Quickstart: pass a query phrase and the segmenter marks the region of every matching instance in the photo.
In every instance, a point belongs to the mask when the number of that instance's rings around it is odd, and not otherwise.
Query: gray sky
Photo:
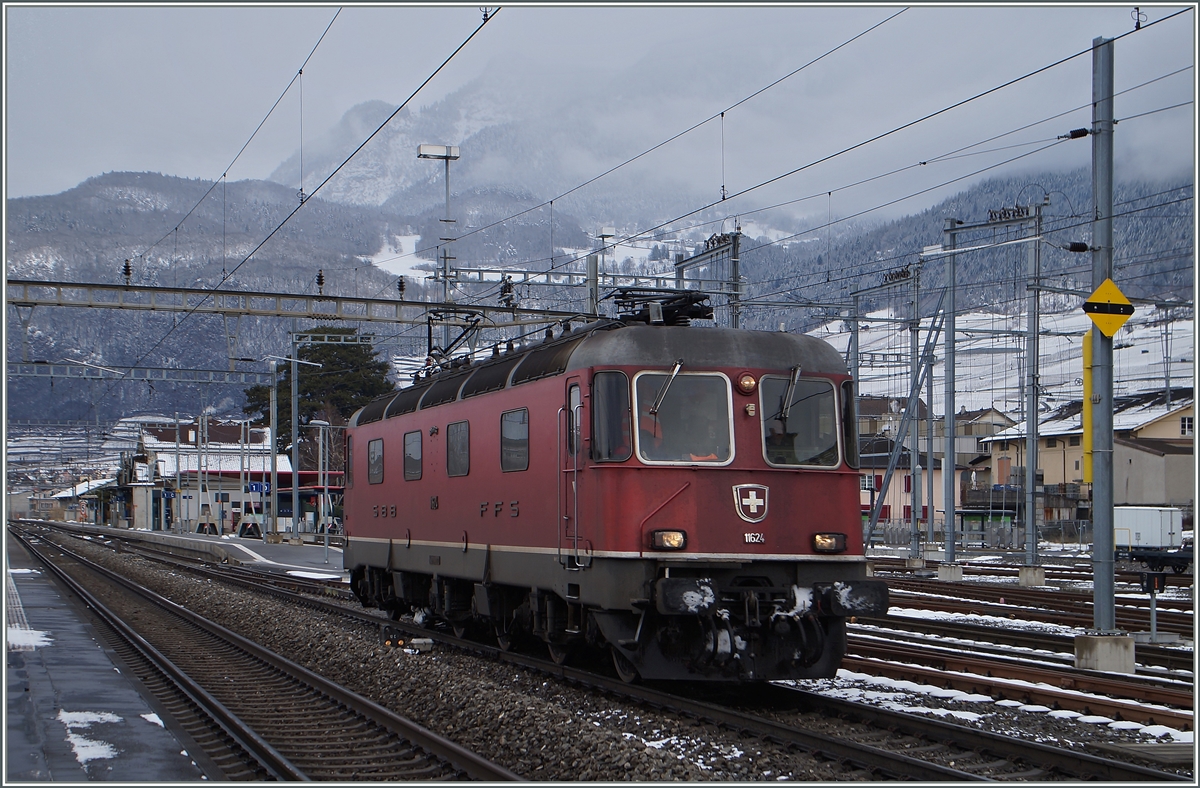
[[[58,193],[105,171],[133,170],[207,179],[218,179],[295,74],[338,9],[334,6],[65,7],[5,5],[5,182],[7,197]],[[415,105],[430,104],[485,72],[510,89],[509,102],[546,102],[563,120],[600,115],[617,130],[629,157],[731,105],[904,8],[854,5],[782,7],[505,7],[418,97]],[[1133,29],[1132,5],[912,7],[884,25],[726,115],[722,176],[720,126],[712,122],[654,159],[661,175],[736,191],[875,136],[1088,48],[1094,36],[1116,37]],[[303,122],[306,141],[331,128],[348,108],[373,98],[398,105],[479,25],[479,7],[345,6],[303,72]],[[762,191],[763,201],[820,192],[970,145],[1090,102],[1091,56],[1087,55]],[[1116,42],[1116,90],[1121,91],[1182,69],[1181,73],[1116,98],[1118,119],[1195,99],[1196,11],[1192,10]],[[1118,173],[1172,178],[1195,170],[1195,103],[1127,121],[1116,132]],[[292,89],[228,177],[263,178],[297,149],[300,137],[300,91]],[[897,182],[900,194],[1038,146],[1031,144],[1091,123],[1088,108],[981,148],[1021,143],[1025,147],[966,159],[928,178]],[[1013,167],[1084,166],[1090,161],[1090,144],[1084,139]],[[1141,6],[1148,24],[1184,6]]]

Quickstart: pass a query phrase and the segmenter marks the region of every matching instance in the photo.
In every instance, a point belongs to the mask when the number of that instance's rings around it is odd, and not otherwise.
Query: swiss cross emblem
[[[753,484],[733,485],[735,509],[742,520],[751,523],[756,523],[761,521],[766,517],[768,505],[768,486]]]

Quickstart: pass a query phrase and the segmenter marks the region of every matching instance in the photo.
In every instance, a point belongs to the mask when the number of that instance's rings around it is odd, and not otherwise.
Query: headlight
[[[819,533],[814,535],[813,540],[813,547],[816,552],[825,553],[838,553],[846,551],[846,536],[842,533]]]
[[[686,532],[679,530],[660,530],[651,532],[651,542],[653,549],[660,550],[680,550],[686,548]]]
[[[740,393],[747,395],[752,394],[758,384],[753,374],[747,372],[741,374],[738,378],[737,383],[737,387]]]

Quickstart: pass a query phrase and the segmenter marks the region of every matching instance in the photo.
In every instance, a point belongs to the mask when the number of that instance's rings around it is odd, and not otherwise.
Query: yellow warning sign
[[[1083,304],[1083,310],[1105,336],[1111,338],[1135,311],[1133,306],[1111,279],[1106,279]]]

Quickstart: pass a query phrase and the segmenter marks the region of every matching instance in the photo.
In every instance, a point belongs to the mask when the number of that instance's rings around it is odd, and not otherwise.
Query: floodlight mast
[[[440,221],[445,222],[447,235],[438,238],[442,243],[442,269],[440,275],[443,286],[443,303],[451,303],[450,281],[452,277],[451,272],[451,258],[448,246],[456,239],[450,231],[455,220],[450,217],[450,162],[460,158],[458,146],[427,144],[419,144],[418,149],[418,159],[439,159],[445,161],[445,218]],[[447,352],[450,345],[450,328],[448,324],[443,326],[443,352]]]

